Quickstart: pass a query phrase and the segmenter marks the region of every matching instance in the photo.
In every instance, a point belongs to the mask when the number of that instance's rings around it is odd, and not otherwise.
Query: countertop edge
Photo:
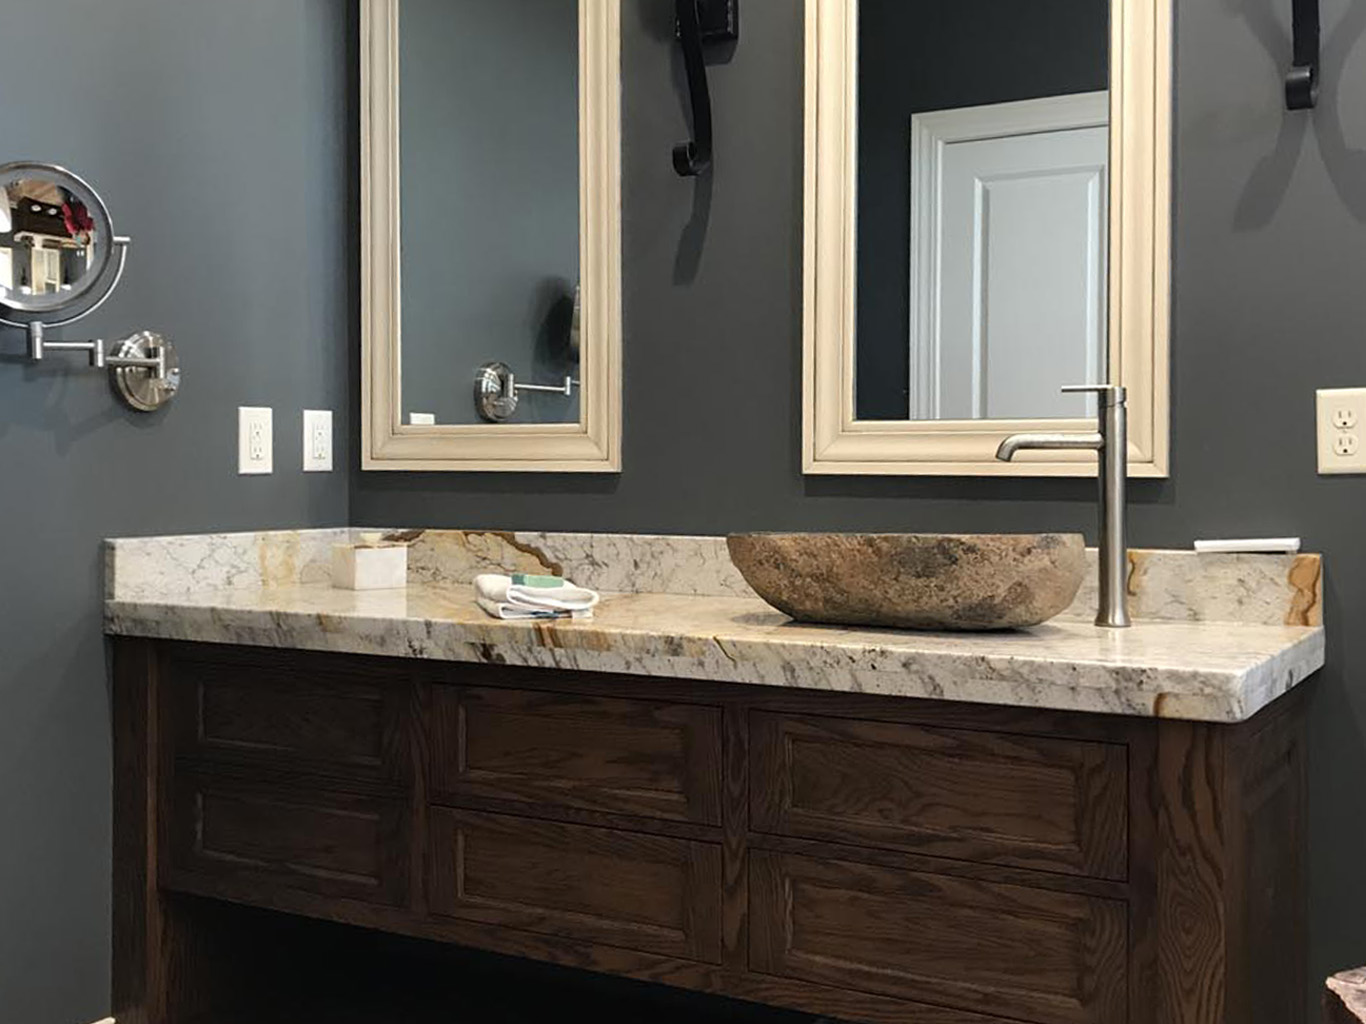
[[[914,653],[925,669],[862,669],[843,655],[859,645],[834,641],[825,646],[806,639],[781,640],[760,632],[751,637],[674,633],[622,628],[616,635],[660,638],[661,651],[557,644],[554,629],[489,621],[487,630],[466,622],[275,609],[248,609],[189,603],[164,598],[135,601],[107,600],[103,614],[107,635],[465,663],[487,663],[788,688],[1140,717],[1152,717],[1229,724],[1245,721],[1317,672],[1324,665],[1325,635],[1322,627],[1302,627],[1309,632],[1242,672],[1163,666],[1161,680],[1129,682],[1134,670],[1081,660],[1035,656],[981,658],[969,651]],[[1012,678],[1011,669],[1033,663],[1117,677],[1116,685]],[[839,665],[761,657],[780,648],[829,654]],[[1203,693],[1160,684],[1184,676],[1207,687]],[[489,641],[488,632],[515,625],[505,634],[518,642]],[[960,670],[947,686],[935,670],[947,666]]]

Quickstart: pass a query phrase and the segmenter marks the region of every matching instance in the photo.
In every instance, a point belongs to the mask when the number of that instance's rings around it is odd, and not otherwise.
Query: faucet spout
[[[1025,450],[1102,450],[1105,443],[1104,437],[1098,432],[1093,433],[1022,433],[1009,436],[1000,445],[996,454],[998,460],[1009,462],[1019,452]]]
[[[1127,609],[1128,561],[1126,532],[1127,434],[1127,393],[1123,386],[1101,385],[1063,388],[1067,392],[1094,391],[1102,396],[1098,406],[1099,431],[1093,432],[1065,433],[1026,433],[1009,436],[999,444],[996,456],[1001,461],[1011,461],[1018,452],[1029,450],[1095,450],[1099,457],[1100,511],[1099,572],[1100,588],[1097,625],[1109,628],[1124,628],[1131,624]]]

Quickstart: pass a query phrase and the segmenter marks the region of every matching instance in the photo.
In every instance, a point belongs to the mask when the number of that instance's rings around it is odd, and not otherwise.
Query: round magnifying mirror
[[[0,166],[0,304],[20,312],[32,314],[56,313],[82,304],[100,284],[114,254],[114,233],[108,209],[93,188],[78,176],[53,165],[24,162]]]

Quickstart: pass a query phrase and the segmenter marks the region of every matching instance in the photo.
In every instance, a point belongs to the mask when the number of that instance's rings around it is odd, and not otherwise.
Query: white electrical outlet
[[[240,407],[239,412],[239,475],[267,475],[273,473],[273,413],[271,408],[251,407]]]
[[[303,462],[304,472],[331,472],[333,468],[333,415],[331,411],[305,410],[303,414]]]
[[[1317,394],[1318,473],[1326,475],[1366,474],[1366,451],[1363,447],[1362,438],[1366,428],[1366,388],[1320,390]]]

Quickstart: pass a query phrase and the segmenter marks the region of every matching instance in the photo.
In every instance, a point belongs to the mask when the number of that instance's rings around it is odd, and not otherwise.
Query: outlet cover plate
[[[1318,467],[1320,475],[1366,474],[1366,395],[1366,388],[1321,390],[1317,392],[1317,431]]]
[[[331,411],[319,410],[305,410],[303,414],[303,464],[304,472],[333,472],[333,415]]]
[[[268,475],[273,473],[273,413],[271,408],[261,407],[239,407],[238,430],[239,475]]]

